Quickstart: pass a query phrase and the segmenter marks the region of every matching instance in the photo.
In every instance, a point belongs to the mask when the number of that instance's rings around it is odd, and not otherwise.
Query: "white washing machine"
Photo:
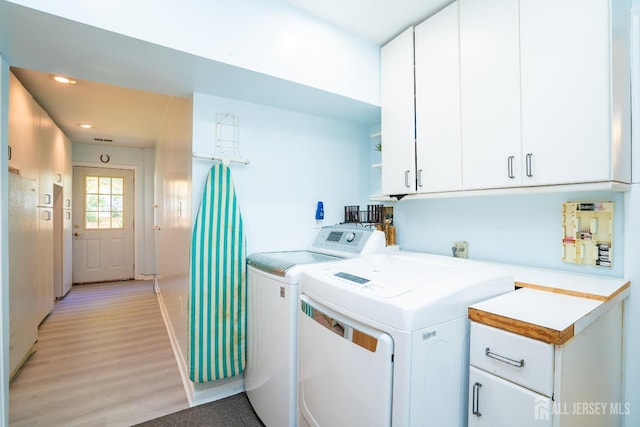
[[[244,375],[244,384],[247,395],[254,409],[265,425],[278,427],[297,426],[299,414],[297,407],[298,320],[299,292],[298,279],[304,270],[316,264],[385,251],[385,234],[374,229],[345,225],[324,227],[320,230],[309,250],[259,253],[253,254],[247,258],[248,304],[247,327],[247,363]]]
[[[300,425],[329,427],[350,426],[384,426],[457,427],[466,426],[468,367],[469,323],[466,310],[470,304],[514,290],[513,278],[503,270],[488,264],[456,258],[424,254],[400,252],[396,254],[376,255],[316,266],[303,272],[300,278],[301,296],[299,327],[300,344],[299,389]]]

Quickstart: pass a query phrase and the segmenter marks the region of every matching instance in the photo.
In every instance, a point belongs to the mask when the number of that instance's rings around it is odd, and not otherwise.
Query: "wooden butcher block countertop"
[[[585,328],[603,314],[612,306],[620,302],[629,295],[629,281],[622,278],[613,278],[501,264],[513,274],[515,285],[519,289],[473,305],[468,310],[470,320],[548,343],[562,345]]]

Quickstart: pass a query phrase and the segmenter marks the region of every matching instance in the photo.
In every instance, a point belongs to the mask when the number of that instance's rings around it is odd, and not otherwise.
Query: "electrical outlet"
[[[465,241],[458,241],[453,243],[452,250],[454,258],[455,257],[464,258],[468,258],[468,243]]]

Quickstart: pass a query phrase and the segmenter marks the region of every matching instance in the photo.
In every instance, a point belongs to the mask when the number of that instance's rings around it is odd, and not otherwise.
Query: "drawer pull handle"
[[[499,361],[519,368],[523,367],[525,363],[524,359],[519,360],[519,361],[494,353],[491,352],[489,347],[488,346],[485,350],[485,354],[486,356]]]
[[[473,385],[472,407],[472,414],[478,417],[482,416],[481,415],[479,411],[479,395],[480,389],[483,385],[477,382]]]

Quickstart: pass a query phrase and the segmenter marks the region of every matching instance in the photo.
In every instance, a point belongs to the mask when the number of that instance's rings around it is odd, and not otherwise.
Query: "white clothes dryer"
[[[383,233],[374,229],[351,225],[324,226],[319,232],[309,250],[256,253],[247,258],[247,300],[248,305],[247,322],[247,363],[244,375],[244,384],[247,395],[255,411],[266,426],[297,426],[299,415],[297,404],[298,335],[299,275],[306,269],[318,264],[385,251],[385,238]]]
[[[468,368],[469,324],[467,313],[468,305],[515,289],[513,278],[505,271],[489,264],[457,258],[415,253],[400,252],[396,254],[375,255],[316,266],[304,271],[300,277],[301,297],[299,325],[300,346],[299,387],[300,426],[328,427],[381,426],[459,427],[466,425]]]

